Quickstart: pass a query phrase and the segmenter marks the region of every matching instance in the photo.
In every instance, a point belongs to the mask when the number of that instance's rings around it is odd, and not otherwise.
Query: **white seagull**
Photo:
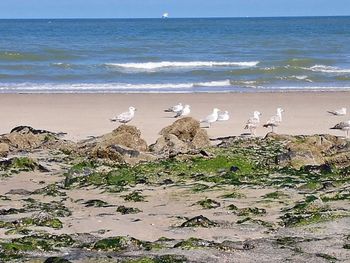
[[[277,108],[277,110],[276,115],[272,116],[263,126],[263,127],[268,128],[270,127],[272,132],[274,132],[277,127],[279,126],[282,121],[282,113],[285,111],[281,108]]]
[[[184,107],[182,104],[183,103],[178,103],[178,104],[171,107],[163,111],[167,112],[171,112],[176,113],[182,111]]]
[[[116,117],[110,120],[113,122],[115,122],[117,121],[123,124],[130,122],[133,118],[134,118],[136,109],[133,107],[129,107],[129,110],[120,114]]]
[[[341,130],[345,132],[346,139],[347,138],[349,138],[350,122],[350,121],[344,121],[346,122],[341,122],[335,125],[334,127],[330,128],[331,129]]]
[[[181,117],[189,115],[191,111],[190,106],[191,105],[184,105],[183,109],[180,111],[176,112],[176,115],[173,117],[176,118]]]
[[[327,111],[327,112],[335,116],[345,116],[347,113],[347,108],[343,107],[337,110],[335,110]]]
[[[221,121],[228,121],[230,118],[228,111],[223,111],[225,112],[220,112],[218,115],[218,119],[216,120]]]
[[[245,129],[249,129],[249,130],[252,135],[256,135],[256,130],[260,123],[260,117],[262,114],[258,111],[254,111],[253,114],[253,116],[249,118],[244,128]]]
[[[212,113],[202,120],[199,122],[203,123],[207,123],[211,128],[211,124],[217,121],[219,116],[219,114],[218,114],[220,110],[218,108],[214,108]]]

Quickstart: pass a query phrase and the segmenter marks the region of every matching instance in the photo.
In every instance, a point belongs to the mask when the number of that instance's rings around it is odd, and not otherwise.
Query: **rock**
[[[92,140],[83,141],[81,147],[95,145],[96,147],[103,148],[113,145],[125,146],[130,149],[138,151],[142,151],[144,152],[148,150],[147,144],[145,140],[141,138],[141,133],[136,127],[127,125],[121,125],[110,133],[106,134],[102,136],[91,139]]]
[[[51,258],[47,258],[44,262],[45,263],[70,263],[72,262],[68,260],[60,257],[49,257]]]
[[[156,143],[150,146],[150,150],[155,153],[169,156],[173,156],[178,154],[181,153],[186,153],[190,151],[190,147],[184,142],[179,139],[175,135],[171,134],[170,134],[160,137],[156,142]]]
[[[30,195],[33,193],[25,189],[11,189],[10,191],[5,194],[16,195]]]
[[[9,149],[10,151],[9,145],[5,143],[0,143],[0,157],[7,157],[8,153],[9,155]]]
[[[110,133],[106,134],[102,136],[83,141],[78,143],[78,150],[81,155],[88,155],[92,158],[108,159],[114,162],[123,163],[134,164],[138,163],[142,161],[152,161],[156,159],[156,157],[146,152],[148,149],[147,144],[145,140],[141,138],[141,133],[136,127],[127,125],[122,125]]]
[[[240,171],[239,167],[235,166],[231,166],[230,169],[230,171],[234,173]]]
[[[181,225],[181,227],[203,227],[205,228],[214,227],[218,225],[217,223],[210,220],[202,215],[195,217],[188,220]]]
[[[301,171],[309,173],[324,174],[329,174],[333,172],[332,167],[328,164],[324,164],[320,165],[308,165],[301,167]]]
[[[38,130],[33,128],[29,126],[18,126],[11,130],[11,132],[0,136],[0,157],[3,149],[8,149],[7,152],[29,151],[35,149],[59,149],[64,148],[72,150],[76,149],[75,148],[75,143],[57,138],[60,137],[56,133],[44,130]]]
[[[290,166],[296,169],[299,169],[304,166],[319,166],[327,163],[327,164],[345,167],[350,164],[350,143],[338,137],[330,135],[313,135],[311,136],[287,136],[288,140],[286,146],[286,152],[281,154],[276,157],[276,164],[283,166]],[[286,136],[281,137],[275,136],[272,138],[279,140],[285,140]]]
[[[150,150],[158,154],[169,156],[175,155],[181,153],[187,153],[192,150],[199,150],[210,145],[209,138],[206,131],[200,128],[200,122],[190,117],[186,117],[176,121],[171,125],[163,129],[160,133],[161,137],[156,141],[156,143],[150,146]]]

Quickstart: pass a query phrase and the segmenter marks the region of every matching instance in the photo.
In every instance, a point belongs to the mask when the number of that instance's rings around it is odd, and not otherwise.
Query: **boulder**
[[[45,130],[38,130],[33,128],[29,126],[18,126],[11,130],[11,132],[0,136],[0,156],[1,154],[1,149],[7,149],[8,147],[8,152],[29,151],[35,149],[60,149],[61,147],[70,148],[74,148],[75,143],[59,139],[57,133],[52,132]],[[7,146],[3,145],[6,144]]]
[[[0,157],[7,157],[8,153],[9,155],[9,149],[10,151],[9,145],[6,143],[0,143]]]
[[[327,163],[327,164],[339,166],[348,166],[350,163],[350,144],[348,141],[336,136],[328,135],[313,135],[311,136],[288,136],[288,140],[285,147],[286,148],[286,152],[277,156],[277,164],[284,166],[291,166],[294,168],[298,169],[304,166],[319,166]],[[280,137],[275,136],[274,139],[281,140],[286,140],[286,136]]]
[[[181,153],[187,153],[193,150],[197,150],[201,149],[210,145],[209,137],[206,131],[200,128],[200,122],[190,117],[186,117],[176,121],[171,125],[161,130],[160,135],[162,135],[156,142],[156,143],[150,146],[150,150],[155,153],[168,156],[171,155],[175,155]]]
[[[104,135],[99,137],[83,141],[78,143],[78,150],[81,155],[87,155],[92,158],[97,158],[106,159],[114,162],[123,163],[135,164],[142,161],[149,161],[157,159],[152,155],[147,152],[148,148],[147,144],[145,140],[141,138],[141,133],[136,127],[127,125],[122,125],[110,133]]]
[[[90,148],[92,147],[105,148],[112,145],[118,145],[126,147],[134,150],[141,151],[147,151],[148,148],[145,140],[141,138],[141,132],[136,127],[127,125],[121,125],[110,133],[106,134],[102,136],[87,140],[83,141],[79,143],[79,148],[83,148],[85,147]]]

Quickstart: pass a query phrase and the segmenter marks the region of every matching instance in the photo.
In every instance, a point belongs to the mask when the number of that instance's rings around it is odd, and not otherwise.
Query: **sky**
[[[170,17],[248,17],[293,16],[319,16],[350,15],[350,0],[0,0],[0,18],[148,18],[159,17],[165,12],[169,12]]]

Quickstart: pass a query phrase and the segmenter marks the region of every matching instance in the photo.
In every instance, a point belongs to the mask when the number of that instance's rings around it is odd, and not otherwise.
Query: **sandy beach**
[[[208,131],[211,138],[216,137],[234,135],[238,135],[244,132],[243,128],[246,121],[255,109],[262,113],[262,124],[275,114],[276,108],[280,106],[285,110],[283,123],[278,130],[279,133],[292,134],[322,134],[327,133],[344,136],[341,132],[328,129],[340,121],[347,120],[347,117],[333,117],[325,111],[342,107],[349,107],[350,92],[289,92],[287,93],[239,93],[217,94],[0,94],[0,116],[1,122],[0,133],[8,133],[14,126],[29,125],[35,128],[67,133],[66,139],[79,140],[91,136],[98,136],[109,132],[120,124],[110,122],[109,119],[126,110],[131,105],[138,109],[135,119],[130,124],[137,126],[141,130],[142,135],[149,144],[153,143],[158,137],[158,133],[161,129],[174,121],[172,114],[166,113],[162,110],[180,102],[191,105],[191,116],[197,119],[203,118],[211,112],[212,108],[216,107],[230,112],[231,117],[230,121],[214,124]],[[264,136],[268,130],[261,127],[257,130],[257,136]]]

